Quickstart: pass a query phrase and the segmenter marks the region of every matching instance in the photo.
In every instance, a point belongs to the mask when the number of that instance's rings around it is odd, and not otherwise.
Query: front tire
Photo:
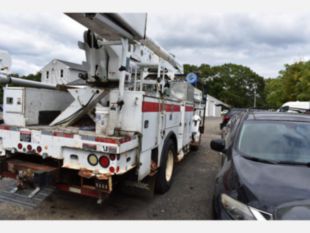
[[[168,191],[171,185],[173,179],[174,165],[174,161],[176,154],[176,149],[174,144],[172,140],[168,140],[164,145],[162,152],[161,163],[161,165],[157,174],[155,185],[155,192],[161,194],[162,194]]]

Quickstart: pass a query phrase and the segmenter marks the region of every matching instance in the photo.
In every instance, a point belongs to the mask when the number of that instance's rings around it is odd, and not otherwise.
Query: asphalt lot
[[[165,195],[154,195],[152,198],[132,196],[120,192],[116,192],[104,201],[103,205],[97,205],[95,199],[64,192],[56,191],[38,206],[34,209],[14,204],[4,202],[0,202],[0,219],[31,219],[54,220],[97,220],[101,219],[118,220],[203,220],[212,219],[211,204],[215,178],[220,165],[220,156],[209,148],[210,140],[220,137],[219,124],[220,118],[206,118],[206,130],[203,136],[200,149],[196,152],[192,152],[181,162],[176,167],[173,186]],[[1,182],[6,182],[6,179],[0,182],[1,189]]]

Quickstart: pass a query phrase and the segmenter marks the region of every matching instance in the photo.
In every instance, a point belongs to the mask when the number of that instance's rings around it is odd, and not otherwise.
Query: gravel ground
[[[174,178],[174,182],[170,190],[165,195],[155,195],[152,197],[143,197],[131,196],[118,192],[113,193],[102,205],[97,205],[95,199],[84,197],[78,195],[56,191],[36,208],[32,209],[18,205],[0,202],[0,219],[29,219],[82,220],[80,219],[91,220],[105,219],[114,220],[200,220],[212,219],[211,205],[215,178],[220,165],[220,158],[218,154],[211,150],[209,146],[210,140],[220,137],[219,124],[221,119],[217,118],[206,118],[206,130],[202,140],[202,144],[199,150],[191,153],[181,162],[176,167]],[[3,180],[0,184],[7,181]]]

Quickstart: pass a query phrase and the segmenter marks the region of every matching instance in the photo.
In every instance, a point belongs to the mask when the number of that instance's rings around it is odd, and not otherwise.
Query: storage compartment
[[[106,130],[108,125],[109,115],[109,107],[104,107],[99,104],[97,104],[96,109],[96,118],[95,122],[96,126],[96,133],[99,134],[106,134]]]
[[[4,123],[10,125],[21,126],[21,127],[40,124],[47,125],[53,120],[73,101],[73,97],[69,93],[62,91],[43,89],[39,88],[21,87],[5,87],[4,90],[3,113]]]

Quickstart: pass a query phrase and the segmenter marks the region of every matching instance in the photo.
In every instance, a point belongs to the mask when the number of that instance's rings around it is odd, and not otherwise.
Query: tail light
[[[107,168],[109,166],[110,162],[109,158],[106,156],[101,156],[99,160],[100,165],[104,168]]]
[[[17,146],[20,151],[23,147],[23,146],[20,142]]]
[[[225,121],[229,121],[230,117],[227,115],[225,115],[223,119]]]
[[[27,145],[27,149],[28,151],[32,151],[32,147],[29,143],[29,145]]]
[[[42,152],[42,147],[41,146],[37,146],[37,152],[40,153]]]
[[[94,166],[98,164],[98,159],[96,155],[94,154],[89,154],[87,159],[89,164],[93,166]]]

